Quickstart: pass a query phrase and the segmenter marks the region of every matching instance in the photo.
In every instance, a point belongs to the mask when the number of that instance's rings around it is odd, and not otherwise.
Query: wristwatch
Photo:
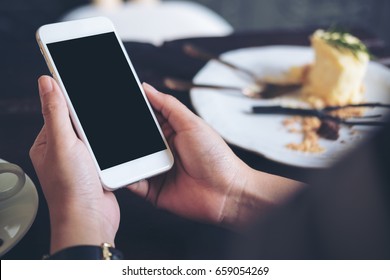
[[[52,255],[44,256],[44,259],[51,260],[119,260],[123,259],[123,254],[118,250],[114,248],[111,244],[107,243],[102,243],[101,246],[86,245],[82,245],[66,248]]]

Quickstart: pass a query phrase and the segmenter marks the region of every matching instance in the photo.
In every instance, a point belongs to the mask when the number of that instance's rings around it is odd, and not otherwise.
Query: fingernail
[[[154,88],[154,87],[149,84],[145,82],[143,82],[143,86],[145,87],[151,92],[155,94],[157,94],[160,92],[158,91]]]
[[[52,82],[50,78],[46,76],[42,76],[38,79],[38,83],[39,91],[40,95],[44,95],[52,91],[53,89],[53,87]]]

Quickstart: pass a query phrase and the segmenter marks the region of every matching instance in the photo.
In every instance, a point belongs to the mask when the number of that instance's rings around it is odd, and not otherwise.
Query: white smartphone
[[[173,164],[173,157],[168,145],[123,45],[111,21],[103,17],[86,19],[45,25],[38,29],[36,35],[39,46],[51,73],[58,83],[63,92],[69,108],[71,118],[76,131],[81,140],[86,144],[95,162],[103,186],[110,191],[169,170]]]

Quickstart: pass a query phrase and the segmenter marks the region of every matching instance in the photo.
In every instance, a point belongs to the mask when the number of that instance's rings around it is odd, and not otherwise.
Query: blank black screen
[[[129,66],[115,34],[111,32],[92,36],[53,43],[47,45],[67,92],[93,151],[101,169],[105,169],[129,161],[166,149],[166,147]]]

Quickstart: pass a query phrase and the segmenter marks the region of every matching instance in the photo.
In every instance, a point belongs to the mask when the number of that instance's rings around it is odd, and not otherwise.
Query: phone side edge
[[[68,108],[70,118],[76,134],[79,139],[85,144],[87,149],[91,156],[92,160],[93,160],[97,171],[100,178],[102,177],[102,171],[93,152],[83,128],[73,107],[73,105],[67,92],[64,84],[63,83],[59,73],[48,49],[47,44],[48,44],[45,40],[45,35],[41,33],[43,25],[36,32],[36,36],[39,47],[46,64],[52,76],[57,83],[61,91],[61,93],[65,100],[66,104]]]

